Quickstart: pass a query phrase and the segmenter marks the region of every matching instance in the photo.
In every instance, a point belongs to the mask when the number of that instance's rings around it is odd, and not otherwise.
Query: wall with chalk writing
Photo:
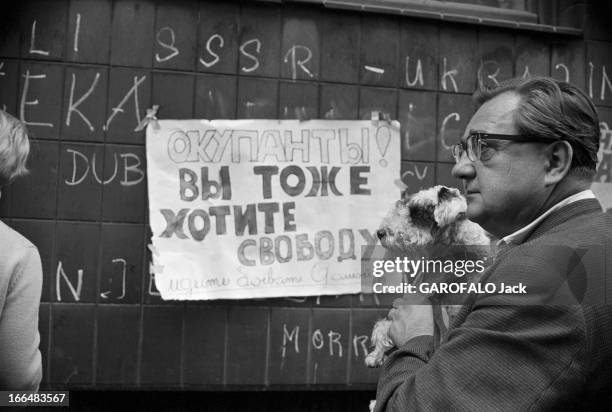
[[[459,185],[451,176],[452,159],[448,150],[459,138],[474,109],[470,95],[479,84],[490,85],[514,76],[549,75],[576,83],[592,97],[600,111],[602,131],[601,161],[596,180],[605,189],[612,179],[612,34],[596,5],[587,2],[559,12],[560,19],[582,17],[583,37],[370,13],[330,10],[318,5],[283,2],[84,0],[26,0],[4,8],[0,21],[0,106],[25,121],[32,137],[31,174],[3,190],[0,205],[1,219],[37,244],[42,257],[44,277],[40,324],[44,371],[43,387],[184,388],[269,387],[374,389],[378,371],[363,367],[372,322],[387,312],[390,302],[359,295],[181,303],[161,300],[149,270],[150,255],[147,211],[144,133],[134,131],[152,103],[160,105],[158,118],[175,119],[370,119],[371,111],[380,111],[401,122],[401,181],[412,191],[435,184]],[[388,190],[400,193],[398,182],[390,182]]]

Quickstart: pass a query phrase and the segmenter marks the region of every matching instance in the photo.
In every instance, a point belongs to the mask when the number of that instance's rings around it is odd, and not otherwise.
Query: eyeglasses
[[[483,155],[490,147],[486,141],[489,140],[502,140],[520,143],[530,143],[534,142],[547,143],[553,142],[549,139],[534,137],[527,137],[520,135],[497,134],[477,132],[471,132],[464,142],[457,143],[452,148],[452,153],[456,163],[460,161],[462,154],[466,152],[469,160],[473,162],[480,160],[484,160]]]

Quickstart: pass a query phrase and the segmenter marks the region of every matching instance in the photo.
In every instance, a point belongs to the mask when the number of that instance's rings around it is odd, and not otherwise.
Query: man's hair
[[[600,142],[600,129],[598,116],[595,106],[586,94],[571,84],[544,77],[533,77],[529,78],[516,78],[501,82],[496,88],[479,90],[473,95],[478,107],[485,102],[506,91],[514,91],[522,98],[515,115],[515,122],[519,134],[527,138],[531,136],[548,139],[552,142],[560,140],[568,141],[574,151],[569,172],[580,178],[591,180],[596,172],[597,158]]]
[[[0,186],[3,186],[11,182],[15,178],[27,174],[26,161],[29,153],[30,145],[25,125],[14,117],[0,109]]]

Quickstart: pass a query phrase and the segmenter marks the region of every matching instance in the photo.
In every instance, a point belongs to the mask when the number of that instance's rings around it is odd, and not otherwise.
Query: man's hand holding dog
[[[392,322],[388,332],[389,336],[397,347],[402,346],[415,337],[425,335],[434,336],[434,323],[432,307],[428,299],[424,297],[415,296],[408,299],[404,298],[395,300],[392,308],[388,316]]]

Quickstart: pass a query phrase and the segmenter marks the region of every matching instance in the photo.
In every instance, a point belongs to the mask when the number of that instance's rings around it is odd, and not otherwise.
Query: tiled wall
[[[456,186],[447,147],[456,141],[473,112],[470,94],[479,82],[487,84],[517,75],[550,75],[576,83],[592,95],[606,124],[612,126],[612,35],[594,6],[581,3],[560,11],[560,20],[576,13],[586,19],[585,39],[385,15],[330,11],[316,6],[259,2],[29,0],[5,14],[4,41],[0,43],[0,105],[28,122],[32,143],[31,174],[4,191],[0,204],[3,220],[32,240],[40,248],[44,269],[44,289],[40,315],[41,347],[44,358],[44,387],[218,387],[222,385],[284,386],[373,388],[377,372],[363,368],[363,345],[374,319],[385,313],[389,304],[361,296],[180,303],[160,301],[149,274],[144,135],[133,130],[148,106],[160,104],[159,118],[304,118],[367,119],[373,109],[385,112],[402,123],[402,179],[412,191],[438,183]],[[606,150],[597,180],[611,182],[612,144],[609,133],[602,136]],[[81,293],[76,293],[80,273],[82,277]]]

